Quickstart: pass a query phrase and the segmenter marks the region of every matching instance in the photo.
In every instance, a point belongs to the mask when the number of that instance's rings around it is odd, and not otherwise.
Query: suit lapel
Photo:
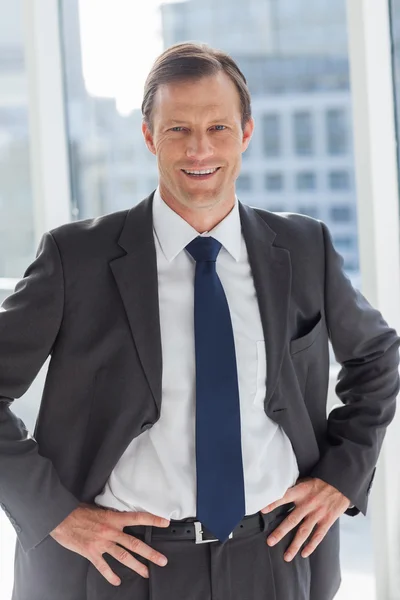
[[[123,302],[135,345],[159,413],[161,409],[162,377],[162,354],[159,311],[157,263],[153,232],[152,207],[153,194],[129,210],[118,243],[128,253],[109,262]],[[291,269],[290,254],[287,249],[273,245],[276,234],[254,209],[239,202],[239,209],[243,235],[245,240],[253,276],[266,343],[267,369],[267,389],[265,405],[269,402],[277,384],[282,363],[287,333],[287,326],[291,287]]]
[[[162,354],[159,309],[157,263],[153,233],[152,212],[152,203],[153,194],[128,211],[124,226],[118,241],[119,245],[128,253],[109,262],[123,302],[137,352],[160,415],[161,407],[162,365]]]
[[[291,289],[291,266],[290,253],[288,249],[279,247],[273,244],[276,234],[253,208],[239,203],[239,208],[243,235],[245,240],[259,305],[260,315],[265,337],[267,364],[267,386],[265,407],[269,402],[276,387],[281,369],[287,334],[288,317]]]

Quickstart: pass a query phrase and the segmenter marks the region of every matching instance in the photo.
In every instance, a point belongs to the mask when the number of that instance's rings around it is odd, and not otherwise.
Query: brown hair
[[[141,109],[144,121],[152,133],[152,113],[155,95],[159,87],[163,84],[191,79],[199,79],[206,76],[211,76],[223,71],[228,75],[236,86],[241,101],[242,125],[242,130],[251,116],[251,98],[245,77],[234,60],[227,53],[211,47],[204,43],[197,43],[185,42],[172,45],[163,52],[155,61],[148,75],[145,83],[143,100]]]

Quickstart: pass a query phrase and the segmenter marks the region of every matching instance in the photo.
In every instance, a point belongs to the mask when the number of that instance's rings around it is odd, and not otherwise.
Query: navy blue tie
[[[228,539],[229,535],[245,515],[245,499],[242,455],[239,394],[235,347],[230,312],[224,290],[216,271],[216,260],[222,244],[210,236],[204,237],[199,236],[185,247],[196,261],[196,267],[194,289],[194,320],[196,375],[196,459],[197,481],[197,518],[207,529],[211,533],[222,542]]]

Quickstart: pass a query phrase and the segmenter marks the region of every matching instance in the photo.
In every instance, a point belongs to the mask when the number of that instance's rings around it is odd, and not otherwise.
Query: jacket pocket
[[[290,341],[290,354],[292,355],[304,350],[312,345],[321,331],[322,323],[322,316],[319,312],[319,320],[307,334],[295,339]]]

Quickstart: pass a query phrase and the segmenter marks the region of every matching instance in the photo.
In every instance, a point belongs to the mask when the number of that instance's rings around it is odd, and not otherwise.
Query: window
[[[244,192],[251,191],[252,187],[252,181],[250,175],[245,174],[241,174],[236,181],[236,191],[240,192]]]
[[[281,173],[267,173],[265,176],[265,188],[270,191],[280,191],[282,190],[284,185],[283,174]]]
[[[359,270],[359,263],[357,259],[347,259],[347,257],[344,261],[344,269],[347,271],[353,271],[355,272]]]
[[[313,154],[313,130],[312,115],[308,112],[298,112],[293,115],[293,121],[294,143],[295,153],[300,156],[305,156]]]
[[[296,177],[296,186],[299,191],[311,191],[316,189],[316,177],[315,173],[311,172],[299,172]]]
[[[343,206],[332,206],[330,212],[331,219],[336,223],[344,223],[352,221],[352,208],[347,205]]]
[[[355,240],[353,236],[339,235],[335,235],[337,236],[333,236],[333,242],[335,246],[339,252],[353,250]]]
[[[346,114],[344,109],[332,109],[327,111],[326,118],[327,152],[331,155],[339,155],[346,154],[348,150],[348,142],[346,118]]]
[[[342,171],[334,171],[330,172],[328,176],[329,180],[329,188],[332,190],[349,190],[350,186],[350,175],[348,171],[340,170]]]
[[[0,34],[2,30],[4,39],[0,38],[0,210],[0,278],[21,278],[28,264],[34,259],[35,253],[34,219],[30,169],[30,157],[27,84],[22,43],[23,35],[22,22],[19,15],[23,8],[20,0],[13,3],[0,5]],[[3,298],[0,281],[0,298]],[[8,289],[6,296],[14,290]]]
[[[319,218],[319,211],[317,207],[316,206],[306,205],[299,205],[298,212],[305,215],[315,218]]]
[[[265,156],[272,157],[279,156],[281,153],[281,131],[280,116],[277,114],[269,114],[263,116],[262,121],[263,143],[263,148]]]

